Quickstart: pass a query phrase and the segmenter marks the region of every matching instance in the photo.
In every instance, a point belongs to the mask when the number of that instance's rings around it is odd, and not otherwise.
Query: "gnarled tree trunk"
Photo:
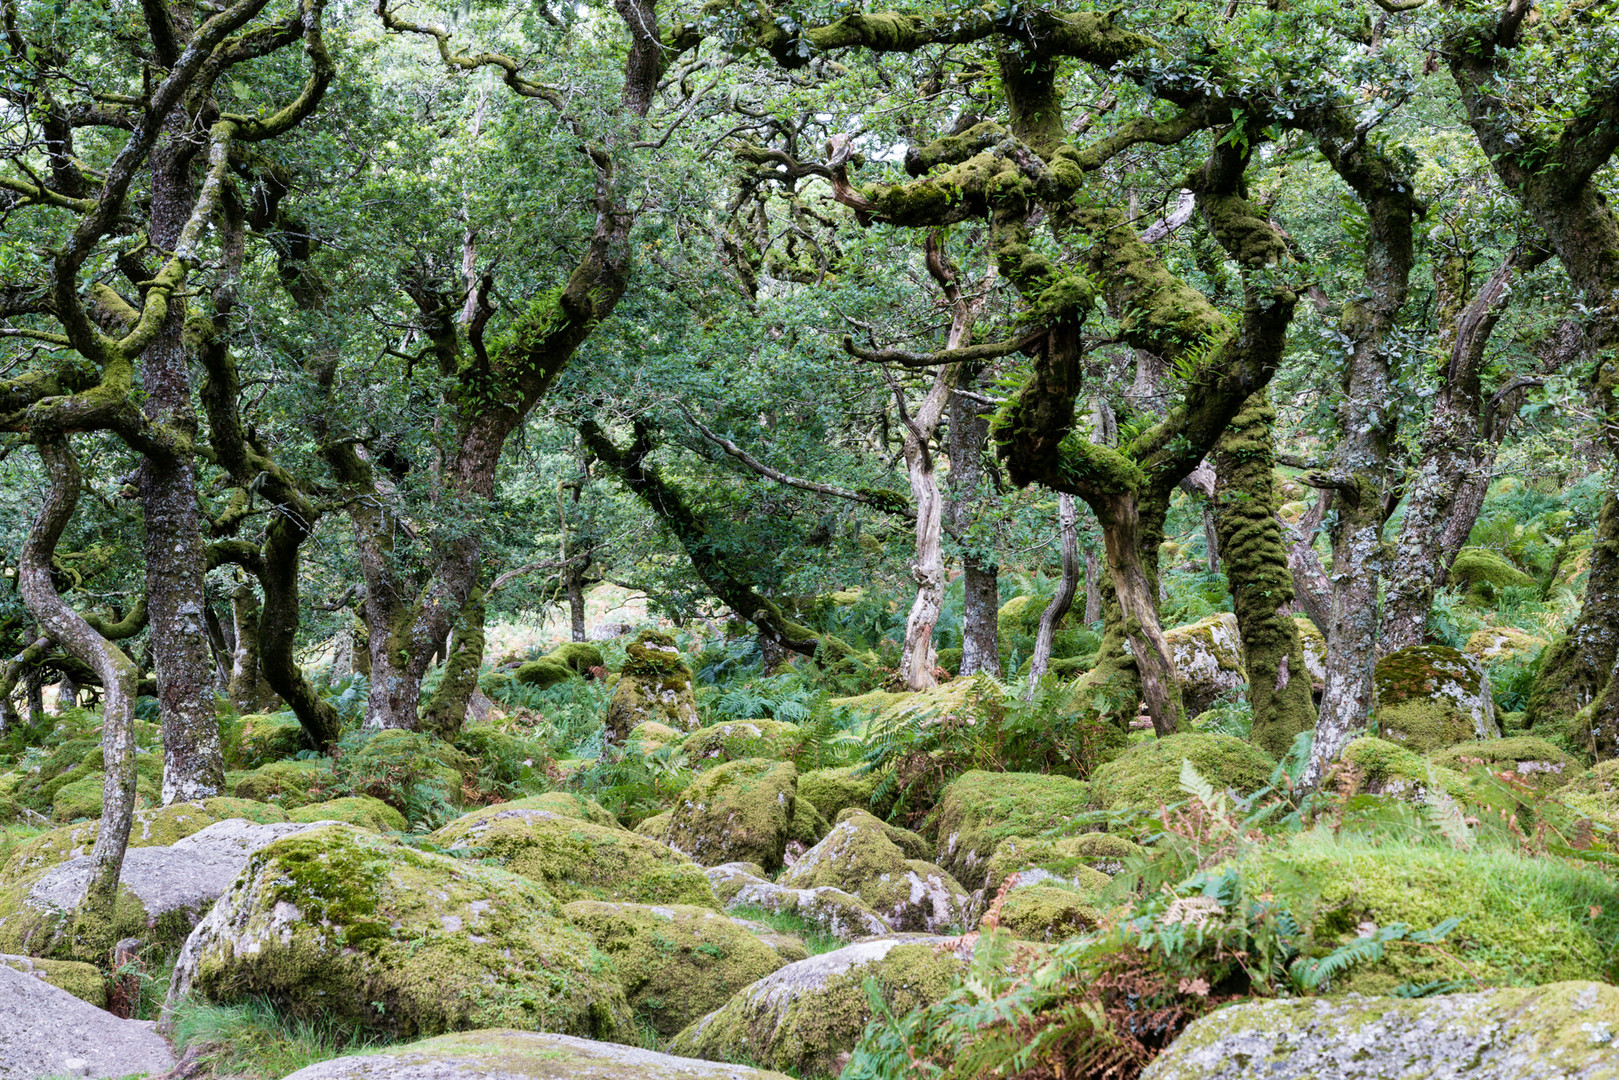
[[[968,677],[982,670],[996,676],[1001,673],[998,646],[998,570],[991,530],[978,521],[978,505],[983,501],[986,479],[982,462],[988,440],[989,422],[978,404],[962,393],[950,394],[948,429],[950,466],[947,478],[950,494],[948,509],[951,528],[961,548],[964,595],[963,620],[963,644],[959,675]],[[978,380],[972,365],[962,364],[956,386],[966,388]]]
[[[1061,567],[1058,589],[1042,613],[1031,658],[1027,696],[1032,700],[1038,684],[1048,670],[1056,629],[1071,607],[1076,594],[1079,575],[1077,512],[1074,496],[1068,493],[1059,493],[1059,539]]]

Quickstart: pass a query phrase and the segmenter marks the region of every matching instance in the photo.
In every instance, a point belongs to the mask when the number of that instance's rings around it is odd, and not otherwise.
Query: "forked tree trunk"
[[[905,425],[904,453],[913,499],[916,505],[915,554],[910,574],[918,589],[908,617],[898,676],[907,689],[918,691],[937,686],[934,633],[942,608],[946,579],[942,551],[942,519],[944,501],[937,482],[933,454],[926,443],[938,425],[954,376],[953,370],[940,371],[913,421],[904,411],[903,400],[898,402]]]
[[[1123,629],[1140,678],[1142,695],[1156,734],[1160,737],[1176,733],[1181,715],[1181,697],[1171,652],[1160,625],[1156,575],[1149,572],[1141,557],[1143,535],[1149,531],[1161,538],[1161,515],[1156,516],[1157,528],[1144,530],[1139,501],[1132,495],[1117,495],[1105,500],[1098,515],[1117,601],[1121,610]]]
[[[1074,495],[1059,492],[1059,533],[1061,572],[1057,591],[1042,613],[1031,660],[1027,697],[1032,700],[1038,685],[1048,669],[1057,626],[1070,610],[1075,597],[1080,574],[1078,553],[1077,510]]]
[[[982,463],[989,435],[988,417],[982,414],[977,403],[963,394],[951,393],[949,408],[949,440],[950,466],[947,478],[951,495],[949,511],[952,528],[962,549],[964,599],[963,614],[963,644],[959,675],[968,677],[981,671],[997,676],[1001,673],[998,646],[998,574],[992,529],[979,520],[986,479]],[[962,364],[957,385],[977,384],[977,372]]]
[[[63,531],[75,510],[81,488],[81,473],[65,437],[36,433],[36,442],[50,485],[43,505],[25,543],[19,560],[18,583],[23,600],[42,631],[95,671],[103,684],[102,745],[104,760],[103,803],[85,896],[69,929],[72,953],[88,961],[101,963],[112,943],[118,884],[133,815],[136,786],[133,710],[137,679],[137,668],[124,652],[99,634],[57,594],[51,575],[52,556]]]

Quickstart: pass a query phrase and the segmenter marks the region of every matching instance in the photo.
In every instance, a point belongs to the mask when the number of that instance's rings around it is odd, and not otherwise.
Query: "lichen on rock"
[[[1424,755],[1467,741],[1500,738],[1487,676],[1477,662],[1455,649],[1440,645],[1421,645],[1398,650],[1378,659],[1374,677],[1376,735]]]
[[[679,798],[664,834],[666,843],[706,866],[741,860],[755,862],[771,872],[782,867],[796,806],[797,769],[790,763],[756,759],[743,759],[715,767],[697,777]]]
[[[938,863],[968,889],[983,888],[987,862],[1001,842],[1011,836],[1034,837],[1070,823],[1075,816],[1086,811],[1091,798],[1089,784],[1068,777],[1029,773],[1003,773],[975,770],[960,775],[944,788],[929,824],[937,839]]]
[[[627,657],[619,676],[605,721],[607,740],[622,745],[632,730],[645,721],[653,720],[680,731],[693,731],[701,725],[692,686],[692,674],[671,637],[658,631],[643,630],[627,648]]]
[[[1246,684],[1248,677],[1243,664],[1242,644],[1236,616],[1225,611],[1194,623],[1165,630],[1164,636],[1174,662],[1175,672],[1189,716],[1208,710],[1223,695],[1233,692]]]
[[[807,889],[829,886],[857,896],[894,930],[937,933],[966,930],[970,897],[957,881],[936,865],[910,858],[885,835],[884,824],[865,812],[854,811],[831,829],[827,836],[783,873],[776,884],[790,888]]]

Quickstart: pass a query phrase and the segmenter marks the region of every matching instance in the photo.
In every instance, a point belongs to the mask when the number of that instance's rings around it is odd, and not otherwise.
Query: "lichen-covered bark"
[[[233,704],[243,713],[255,713],[269,710],[275,703],[275,693],[264,678],[261,662],[260,632],[262,609],[256,592],[250,583],[245,581],[238,584],[231,596],[235,644],[232,655],[228,694]]]
[[[71,951],[88,960],[102,962],[110,947],[119,877],[133,817],[136,782],[133,708],[138,670],[128,656],[98,633],[58,595],[51,573],[52,554],[76,507],[82,485],[79,467],[64,436],[40,437],[36,442],[50,487],[20,555],[18,569],[18,589],[39,628],[92,668],[103,683],[102,740],[104,778],[102,813],[91,858],[92,866],[85,897],[69,930],[72,935]]]
[[[989,426],[977,403],[959,393],[951,393],[949,408],[949,443],[950,467],[946,478],[950,495],[948,506],[952,529],[962,549],[964,596],[963,619],[963,645],[959,676],[970,676],[980,671],[999,676],[1000,664],[997,639],[999,599],[998,572],[993,542],[975,535],[984,527],[978,523],[986,482],[981,458],[987,445]],[[977,373],[972,365],[961,364],[957,386],[969,386],[977,381]]]
[[[435,733],[447,741],[453,740],[460,732],[467,714],[467,706],[477,688],[477,681],[484,650],[484,602],[482,589],[476,589],[463,608],[455,629],[439,687],[423,711],[422,728]]]
[[[1383,653],[1422,643],[1435,590],[1444,584],[1452,562],[1476,520],[1504,426],[1486,412],[1496,404],[1483,393],[1481,376],[1487,343],[1503,312],[1511,277],[1545,258],[1538,252],[1513,251],[1466,303],[1462,302],[1465,262],[1460,256],[1439,260],[1435,273],[1442,361],[1439,388],[1422,432],[1414,475],[1409,480],[1405,514],[1393,556],[1385,598],[1380,647]]]
[[[1216,477],[1213,507],[1220,548],[1240,630],[1253,717],[1251,740],[1279,760],[1300,732],[1312,730],[1316,720],[1312,691],[1295,622],[1281,611],[1293,598],[1292,578],[1287,568],[1287,554],[1276,512],[1280,502],[1275,481],[1275,455],[1272,432],[1276,414],[1265,392],[1250,397],[1216,446],[1214,461]]]
[[[1619,494],[1611,490],[1604,498],[1594,539],[1586,590],[1580,614],[1565,634],[1559,636],[1547,647],[1525,708],[1527,725],[1545,727],[1563,723],[1602,694],[1619,654]]]
[[[1048,668],[1057,626],[1070,610],[1076,593],[1079,574],[1077,527],[1077,509],[1072,495],[1065,492],[1059,494],[1059,539],[1061,563],[1061,573],[1057,591],[1042,613],[1030,662],[1029,691],[1031,698]]]

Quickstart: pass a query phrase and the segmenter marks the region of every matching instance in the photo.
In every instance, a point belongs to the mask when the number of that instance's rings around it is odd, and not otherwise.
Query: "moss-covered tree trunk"
[[[1282,611],[1294,595],[1277,509],[1281,503],[1275,480],[1275,453],[1272,434],[1276,414],[1265,392],[1250,397],[1215,446],[1214,522],[1241,635],[1253,717],[1251,741],[1279,759],[1299,733],[1314,729],[1316,712],[1296,623]]]
[[[261,658],[261,625],[262,609],[257,593],[249,581],[238,583],[231,597],[235,644],[232,653],[228,695],[237,709],[245,713],[255,713],[272,709],[277,696],[265,678]]]
[[[1526,705],[1526,722],[1533,728],[1564,723],[1603,693],[1619,654],[1619,496],[1611,489],[1604,498],[1594,539],[1586,591],[1580,613],[1566,633],[1555,638],[1542,654],[1541,665]]]
[[[79,467],[65,436],[40,433],[35,440],[49,484],[47,495],[20,554],[17,583],[25,603],[40,628],[96,673],[102,683],[103,803],[85,896],[72,925],[70,951],[88,961],[102,963],[113,942],[114,913],[121,869],[133,815],[136,786],[133,710],[138,670],[125,653],[105,638],[61,598],[52,579],[52,554],[76,507],[82,485]]]

